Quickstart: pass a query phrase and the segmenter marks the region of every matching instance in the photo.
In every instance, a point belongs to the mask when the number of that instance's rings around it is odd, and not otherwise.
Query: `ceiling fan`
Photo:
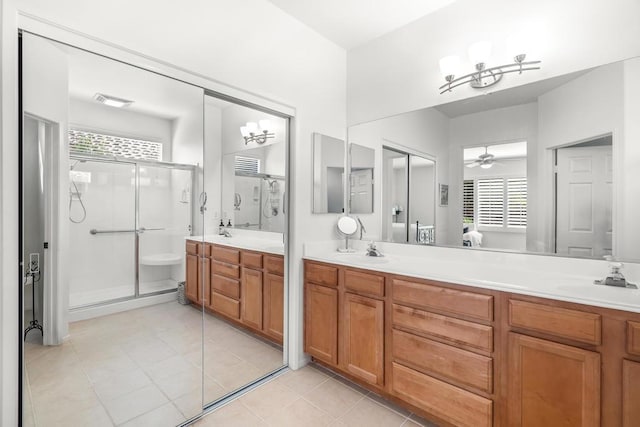
[[[489,147],[485,146],[485,153],[479,155],[477,159],[465,164],[466,167],[471,168],[478,166],[485,169],[491,168],[495,162],[493,154],[488,153],[488,148]]]

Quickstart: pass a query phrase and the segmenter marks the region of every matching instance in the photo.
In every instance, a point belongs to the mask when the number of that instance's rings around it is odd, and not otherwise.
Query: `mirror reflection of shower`
[[[284,228],[283,193],[285,186],[284,177],[259,173],[246,173],[236,172],[233,199],[234,224],[236,227],[264,231],[281,232]]]
[[[266,218],[270,218],[278,215],[279,211],[280,200],[279,193],[279,182],[275,179],[270,179],[265,177],[263,180],[268,185],[268,189],[262,211],[262,215]]]
[[[86,207],[82,199],[83,193],[85,193],[91,180],[91,173],[89,172],[78,171],[74,170],[78,165],[80,163],[84,163],[84,160],[76,160],[70,167],[69,180],[70,178],[69,193],[69,219],[72,223],[79,224],[86,220],[87,212]],[[77,205],[76,209],[73,208]]]

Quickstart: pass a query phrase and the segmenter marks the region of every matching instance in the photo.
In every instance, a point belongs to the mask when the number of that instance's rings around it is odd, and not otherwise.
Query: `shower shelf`
[[[184,257],[182,254],[168,253],[160,253],[158,254],[153,254],[142,256],[140,258],[140,265],[161,266],[181,264],[183,261]]]

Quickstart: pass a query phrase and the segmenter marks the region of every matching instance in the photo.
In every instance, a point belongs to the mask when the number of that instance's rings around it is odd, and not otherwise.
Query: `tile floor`
[[[70,339],[61,346],[45,347],[33,342],[40,338],[33,332],[25,345],[26,380],[25,385],[25,426],[73,426],[110,427],[117,426],[172,427],[199,413],[202,406],[200,374],[204,371],[205,401],[212,401],[281,365],[282,355],[281,351],[211,316],[205,316],[205,355],[201,358],[200,339],[202,320],[199,310],[173,302],[70,324]],[[213,426],[336,426],[390,426],[416,427],[433,425],[326,370],[311,365],[297,371],[289,371],[199,420],[195,425],[200,427]]]
[[[174,426],[201,412],[202,403],[203,371],[205,401],[210,402],[282,365],[282,351],[212,316],[204,316],[204,357],[201,352],[202,324],[201,311],[172,302],[69,324],[70,337],[62,346],[44,347],[37,342],[42,340],[37,332],[31,332],[25,345],[25,426],[47,427],[52,426]]]
[[[326,426],[339,427],[419,427],[438,427],[427,421],[328,371],[310,365],[297,371],[290,371],[242,396],[223,407],[207,415],[195,423],[196,427],[218,426],[231,427],[263,427],[272,426],[285,427],[289,426],[306,427]]]

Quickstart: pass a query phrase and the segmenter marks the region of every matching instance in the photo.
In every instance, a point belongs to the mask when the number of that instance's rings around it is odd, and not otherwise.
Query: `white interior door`
[[[371,212],[373,205],[373,169],[371,168],[351,170],[351,183],[350,187],[351,195],[350,199],[351,203],[350,208],[350,212]]]
[[[556,245],[556,253],[565,255],[588,257],[601,257],[612,253],[612,147],[610,146],[567,148],[557,150]]]

